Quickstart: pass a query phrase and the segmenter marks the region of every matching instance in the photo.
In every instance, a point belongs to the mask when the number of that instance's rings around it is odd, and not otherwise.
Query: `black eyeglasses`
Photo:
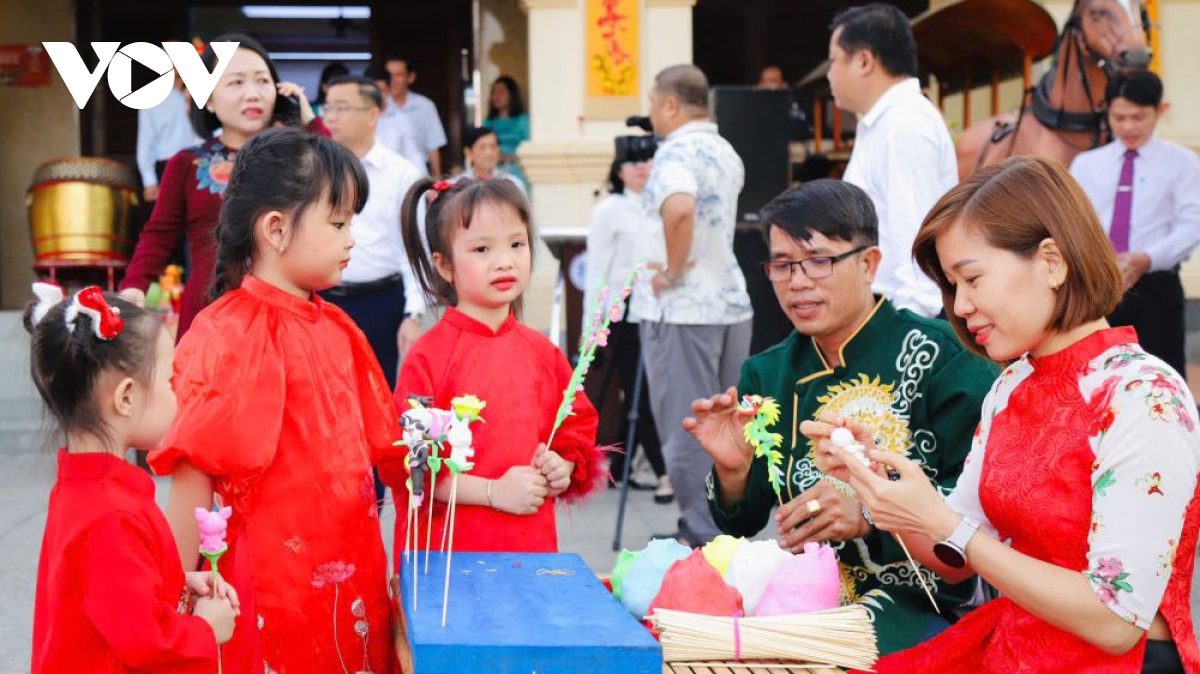
[[[345,114],[351,111],[364,111],[372,109],[375,106],[352,106],[340,104],[335,106],[328,106],[325,110],[326,114],[339,114],[337,115]]]
[[[834,264],[865,250],[871,246],[861,246],[836,256],[824,256],[807,258],[802,260],[772,260],[761,263],[761,266],[771,282],[789,282],[798,266],[809,279],[816,279],[828,277],[832,274]]]

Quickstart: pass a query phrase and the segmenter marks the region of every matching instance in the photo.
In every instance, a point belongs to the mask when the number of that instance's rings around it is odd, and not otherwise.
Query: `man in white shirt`
[[[408,57],[396,55],[387,58],[385,66],[390,76],[390,95],[386,100],[378,131],[379,138],[424,172],[427,162],[429,175],[438,176],[443,172],[439,150],[447,144],[447,138],[435,104],[428,98],[410,90],[411,85],[416,81],[416,67]]]
[[[196,134],[189,121],[189,98],[183,94],[183,84],[181,78],[176,74],[174,86],[163,101],[156,106],[138,111],[138,129],[136,155],[139,172],[143,183],[144,201],[153,202],[157,200],[159,181],[169,159],[181,150],[198,144],[202,141]]]
[[[645,371],[668,472],[682,512],[678,537],[693,545],[703,545],[720,533],[708,508],[705,483],[713,462],[693,437],[681,428],[682,419],[690,415],[692,401],[735,384],[750,347],[753,313],[744,278],[733,251],[737,200],[744,183],[744,163],[708,117],[708,82],[704,73],[691,64],[669,67],[658,74],[650,93],[650,115],[655,132],[666,138],[655,152],[653,168],[644,193],[645,205],[662,224],[648,232],[646,257],[649,269],[632,296],[630,312],[640,322]]]
[[[375,134],[384,99],[370,78],[348,75],[331,81],[326,96],[324,122],[334,139],[348,148],[361,160],[368,178],[369,190],[368,199],[361,212],[353,216],[351,223],[355,244],[349,264],[343,273],[341,284],[322,292],[321,297],[345,310],[366,336],[382,368],[390,388],[395,388],[401,357],[422,333],[421,320],[424,310],[424,300],[407,258],[400,232],[401,205],[408,190],[423,175],[411,163],[378,143]],[[382,504],[384,486],[376,473],[375,488],[378,502]]]
[[[370,192],[363,210],[352,218],[351,225],[356,243],[349,265],[343,273],[341,284],[323,293],[326,299],[344,309],[362,329],[378,358],[390,385],[394,389],[400,357],[421,334],[420,318],[424,312],[424,301],[407,259],[400,232],[401,205],[408,190],[420,177],[419,171],[409,162],[376,141],[375,131],[382,105],[382,97],[371,81],[362,77],[349,76],[335,79],[328,88],[324,121],[334,139],[348,148],[362,161],[369,182]]]
[[[865,190],[876,207],[879,224],[879,245],[884,254],[873,289],[889,298],[897,306],[930,318],[942,311],[942,297],[936,285],[917,268],[910,253],[919,226],[936,201],[958,182],[956,154],[945,122],[937,108],[923,96],[916,75],[916,47],[908,18],[895,6],[879,3],[845,10],[831,24],[828,79],[836,106],[860,115],[853,151],[843,179]]]
[[[1111,80],[1107,93],[1109,123],[1115,139],[1109,144],[1078,155],[1069,169],[1090,199],[1116,251],[1125,282],[1125,296],[1109,320],[1112,325],[1133,326],[1143,347],[1186,377],[1184,297],[1178,266],[1189,258],[1200,241],[1200,158],[1191,150],[1155,137],[1155,127],[1165,110],[1162,82],[1153,72],[1141,71]]]

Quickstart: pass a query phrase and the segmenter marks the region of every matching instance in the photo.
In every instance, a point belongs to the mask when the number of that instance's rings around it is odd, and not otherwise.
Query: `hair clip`
[[[442,180],[434,183],[426,193],[426,202],[427,206],[432,205],[435,200],[444,192],[452,187],[453,183]]]
[[[54,283],[38,281],[32,284],[32,290],[37,299],[32,314],[32,322],[35,326],[41,322],[49,311],[64,300],[65,294],[61,286]]]
[[[80,313],[89,316],[92,320],[92,328],[97,338],[107,341],[115,338],[121,333],[124,323],[118,308],[110,306],[101,289],[96,286],[90,286],[79,291],[74,297],[66,312],[65,321],[69,330],[74,332],[76,319]]]

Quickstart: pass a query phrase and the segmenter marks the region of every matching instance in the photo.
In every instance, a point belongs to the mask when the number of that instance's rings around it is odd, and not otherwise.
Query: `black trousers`
[[[404,286],[402,280],[397,280],[392,284],[387,284],[382,287],[364,292],[353,292],[353,286],[340,286],[320,293],[324,299],[344,310],[364,333],[382,369],[390,389],[395,390],[399,361],[397,334],[404,317],[405,305]],[[377,502],[382,505],[385,488],[376,471],[374,471]]]
[[[1184,674],[1184,668],[1175,643],[1171,641],[1165,641],[1147,640],[1142,674]]]
[[[1186,380],[1185,329],[1185,302],[1184,293],[1178,269],[1173,270],[1147,273],[1126,293],[1117,309],[1109,317],[1110,324],[1117,326],[1130,326],[1136,329],[1141,346],[1149,353],[1163,360],[1174,369]]]
[[[353,292],[353,285],[339,286],[320,293],[324,299],[344,310],[364,333],[383,371],[390,388],[395,389],[398,372],[399,359],[397,334],[404,317],[405,307],[404,281],[397,279],[394,283],[364,292]]]
[[[614,360],[615,372],[609,371],[608,376],[616,376],[621,389],[622,406],[619,442],[624,443],[628,437],[628,416],[632,405],[637,367],[641,357],[641,347],[638,324],[622,321],[611,324],[610,346],[607,354]],[[662,477],[666,472],[661,445],[650,404],[650,394],[647,380],[644,376],[638,410],[637,430],[635,442],[643,447],[647,458],[657,476]],[[613,452],[610,471],[614,481],[620,482],[625,460],[633,458],[636,447],[626,447],[623,452]]]

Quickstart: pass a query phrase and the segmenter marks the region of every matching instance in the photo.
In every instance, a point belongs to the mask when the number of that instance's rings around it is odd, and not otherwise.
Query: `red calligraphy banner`
[[[20,44],[0,45],[0,86],[25,87],[42,87],[49,86],[51,81],[52,64],[48,54],[40,43],[33,44]]]
[[[640,0],[587,0],[586,16],[586,86],[585,103],[589,116],[606,116],[621,117],[639,110],[640,42]]]

